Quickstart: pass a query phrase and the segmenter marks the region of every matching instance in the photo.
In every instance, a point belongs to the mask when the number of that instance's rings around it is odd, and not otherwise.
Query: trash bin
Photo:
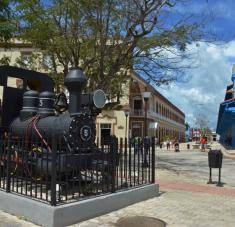
[[[208,153],[208,160],[209,168],[220,168],[222,167],[222,163],[223,155],[221,151],[222,150],[210,150]]]
[[[212,168],[219,168],[219,174],[217,186],[222,187],[223,185],[223,183],[221,181],[221,171],[222,165],[223,155],[221,151],[222,150],[210,150],[208,153],[208,157],[209,173],[209,181],[206,183],[211,184],[213,183],[212,178]]]
[[[187,144],[187,149],[190,149],[190,144]]]

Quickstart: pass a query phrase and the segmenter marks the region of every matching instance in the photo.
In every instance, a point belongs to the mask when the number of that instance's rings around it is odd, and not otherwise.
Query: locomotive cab
[[[19,113],[22,108],[23,100],[23,94],[28,90],[35,90],[39,92],[48,91],[54,91],[54,82],[50,77],[43,73],[36,72],[31,70],[24,69],[11,66],[0,66],[0,71],[1,103],[0,109],[1,115],[1,129],[3,130],[7,129],[13,120],[18,117]]]

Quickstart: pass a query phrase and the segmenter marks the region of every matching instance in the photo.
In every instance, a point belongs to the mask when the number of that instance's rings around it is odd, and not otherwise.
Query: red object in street
[[[207,137],[203,136],[205,137],[201,137],[200,142],[202,144],[206,144],[207,140]]]

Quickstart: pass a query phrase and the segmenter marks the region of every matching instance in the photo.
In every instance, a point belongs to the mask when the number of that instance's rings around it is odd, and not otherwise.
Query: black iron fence
[[[44,201],[54,206],[62,203],[66,203],[106,193],[112,193],[121,190],[125,190],[155,182],[155,147],[154,138],[150,139],[140,140],[134,142],[128,138],[118,140],[112,137],[109,142],[103,143],[98,148],[76,149],[68,149],[66,142],[57,138],[49,138],[45,141],[37,138],[23,139],[18,137],[14,137],[8,134],[4,136],[0,141],[0,190],[4,190],[9,193],[17,193],[40,201]]]

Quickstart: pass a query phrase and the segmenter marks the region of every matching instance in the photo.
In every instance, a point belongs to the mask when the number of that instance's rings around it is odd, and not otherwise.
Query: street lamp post
[[[143,95],[144,100],[145,104],[145,109],[144,126],[144,144],[143,142],[144,146],[144,161],[142,165],[142,167],[146,167],[145,168],[149,167],[149,165],[147,161],[147,153],[150,146],[149,142],[150,142],[147,137],[148,135],[147,118],[147,103],[150,97],[151,93],[146,91],[142,93]]]
[[[145,104],[145,111],[144,126],[144,137],[148,136],[147,123],[147,103],[150,97],[151,93],[146,91],[142,93],[143,95],[144,100]]]
[[[125,138],[127,138],[127,132],[128,128],[127,123],[127,119],[129,115],[129,111],[127,108],[125,111],[124,109],[124,113],[126,118],[126,123],[125,134]]]

